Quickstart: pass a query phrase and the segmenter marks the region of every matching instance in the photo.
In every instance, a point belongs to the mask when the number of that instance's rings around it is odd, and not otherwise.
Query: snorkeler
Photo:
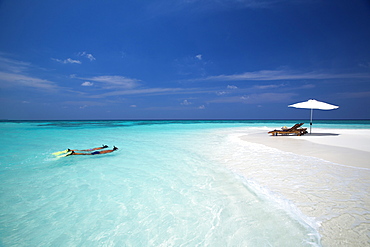
[[[102,145],[102,147],[92,148],[93,149],[78,150],[66,149],[69,151],[82,151],[86,152],[91,151],[99,150],[109,147],[106,145]]]
[[[64,157],[67,154],[73,151],[89,152],[92,151],[99,150],[109,147],[106,145],[102,145],[102,147],[99,147],[90,149],[82,150],[78,150],[74,149],[74,150],[69,149],[69,148],[65,150],[52,153],[53,155],[58,156]]]
[[[91,153],[77,153],[73,150],[71,150],[71,153],[65,156],[74,155],[94,155],[101,154],[110,153],[116,150],[118,150],[118,148],[114,146],[115,147],[111,150],[95,151]],[[78,151],[85,151],[83,150],[75,150]]]

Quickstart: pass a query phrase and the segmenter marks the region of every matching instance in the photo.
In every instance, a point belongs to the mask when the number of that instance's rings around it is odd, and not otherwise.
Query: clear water
[[[320,246],[320,240],[317,230],[307,224],[298,216],[263,196],[224,167],[208,157],[206,152],[209,147],[223,141],[223,136],[211,134],[219,128],[226,128],[248,126],[280,126],[281,122],[267,121],[84,121],[20,122],[0,122],[2,152],[0,156],[0,246]],[[92,156],[72,156],[56,159],[51,153],[69,148],[74,149],[83,149],[101,146],[103,144],[120,147],[115,153]],[[356,121],[355,123],[332,123],[330,127],[356,126],[369,127],[369,122]]]

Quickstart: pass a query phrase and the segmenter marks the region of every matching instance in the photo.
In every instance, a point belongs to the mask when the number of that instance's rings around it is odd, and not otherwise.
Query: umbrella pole
[[[310,121],[310,133],[311,135],[312,123],[313,110],[311,107]]]

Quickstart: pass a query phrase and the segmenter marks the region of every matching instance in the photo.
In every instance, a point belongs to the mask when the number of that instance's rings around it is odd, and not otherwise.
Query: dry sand
[[[347,129],[314,129],[314,133],[301,136],[276,136],[266,135],[267,131],[259,131],[247,136],[242,137],[243,140],[261,144],[271,147],[279,149],[283,151],[292,152],[298,154],[316,157],[339,164],[357,167],[370,168],[370,130],[368,129],[357,130]]]
[[[224,146],[214,147],[213,156],[227,167],[260,187],[269,191],[278,198],[289,201],[298,209],[298,213],[315,223],[321,236],[321,242],[323,246],[370,246],[370,129],[359,130],[337,129],[314,129],[314,133],[301,136],[272,136],[267,134],[268,128],[241,128],[227,133],[228,140]]]

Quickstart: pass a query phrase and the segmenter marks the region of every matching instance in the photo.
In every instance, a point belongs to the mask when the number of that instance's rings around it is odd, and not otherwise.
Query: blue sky
[[[328,119],[370,119],[370,4],[367,0],[340,0],[336,1],[308,0],[154,0],[147,1],[111,0],[104,1],[76,0],[51,1],[1,0],[0,8],[0,119],[34,120],[79,119],[300,119],[309,118],[309,110],[289,108],[288,105],[313,98],[340,106],[336,111],[315,111],[315,118]]]

